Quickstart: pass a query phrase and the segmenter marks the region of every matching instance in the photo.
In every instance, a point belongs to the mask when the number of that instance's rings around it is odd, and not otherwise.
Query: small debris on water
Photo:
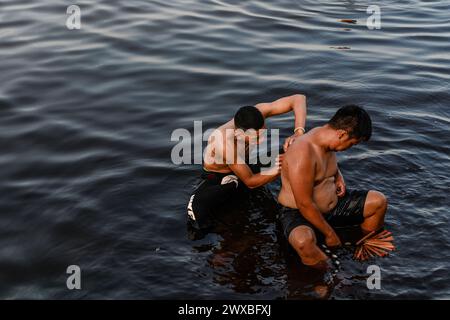
[[[357,20],[353,19],[341,19],[340,22],[348,23],[352,24],[356,24],[357,22]]]
[[[352,47],[344,46],[340,46],[336,47],[334,46],[329,47],[333,49],[344,50],[350,50],[351,48]]]

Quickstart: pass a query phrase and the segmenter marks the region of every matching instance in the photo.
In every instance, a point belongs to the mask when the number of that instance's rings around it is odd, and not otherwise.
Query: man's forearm
[[[337,172],[335,176],[336,181],[341,181],[345,183],[343,176],[339,168],[338,167]]]
[[[306,104],[306,97],[307,96],[299,94],[295,96],[295,100],[294,102],[293,109],[295,117],[295,128],[299,128],[300,127],[305,128],[306,118],[307,113]]]
[[[256,188],[266,184],[274,180],[278,177],[278,174],[268,174],[256,173],[258,174],[254,174],[245,181],[244,182],[248,188]]]
[[[325,219],[322,214],[313,203],[309,205],[305,206],[299,206],[300,213],[315,227],[323,234],[326,236],[335,231],[332,228]]]

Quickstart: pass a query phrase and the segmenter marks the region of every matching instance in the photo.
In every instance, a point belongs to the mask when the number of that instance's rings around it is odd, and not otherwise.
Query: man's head
[[[330,147],[335,151],[343,151],[362,141],[367,141],[370,139],[372,131],[372,123],[369,115],[363,108],[356,105],[346,105],[338,110],[332,118],[328,121],[328,125],[335,130],[336,135]]]
[[[258,140],[259,136],[264,132],[260,129],[265,129],[265,123],[264,118],[262,114],[256,107],[252,106],[244,106],[239,109],[236,113],[234,117],[234,123],[240,137],[244,131],[245,140],[248,141]]]

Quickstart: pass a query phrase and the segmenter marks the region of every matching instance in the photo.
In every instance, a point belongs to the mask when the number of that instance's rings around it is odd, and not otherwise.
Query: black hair
[[[372,132],[372,122],[370,117],[366,110],[359,106],[355,105],[347,105],[340,108],[335,114],[328,122],[328,123],[332,128],[337,129],[348,130],[349,136],[352,138],[356,138],[360,140],[368,141],[370,139]]]
[[[252,106],[243,106],[235,113],[234,119],[235,127],[241,129],[245,131],[249,129],[260,130],[264,125],[264,118],[262,114],[256,107]]]

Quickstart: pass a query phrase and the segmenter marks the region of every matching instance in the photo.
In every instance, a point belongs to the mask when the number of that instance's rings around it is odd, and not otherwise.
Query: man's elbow
[[[242,181],[246,186],[246,187],[250,189],[254,189],[261,186],[261,184],[259,183],[251,177],[244,179]]]
[[[304,101],[306,100],[306,96],[303,94],[296,94],[292,96],[295,98],[293,99]]]
[[[256,183],[252,181],[244,181],[244,185],[245,184],[247,188],[252,189],[254,189],[261,186],[261,185]]]

